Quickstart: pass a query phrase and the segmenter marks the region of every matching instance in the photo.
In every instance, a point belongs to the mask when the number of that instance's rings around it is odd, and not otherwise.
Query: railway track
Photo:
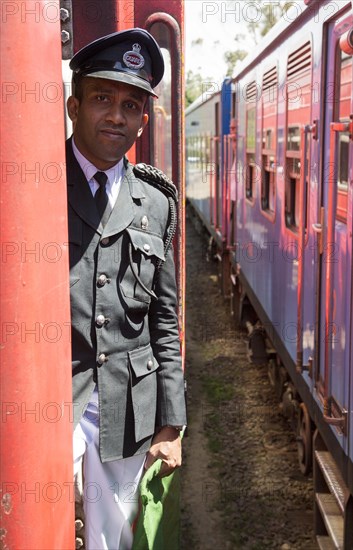
[[[207,239],[200,226],[195,227],[188,218],[186,254],[187,267],[186,334],[187,347],[186,360],[188,388],[189,435],[184,441],[184,464],[182,474],[182,549],[204,550],[223,549],[260,550],[266,549],[293,550],[313,550],[317,548],[313,531],[313,488],[311,476],[305,477],[299,470],[296,439],[281,411],[269,379],[266,365],[254,365],[248,362],[246,341],[247,333],[235,330],[229,312],[229,306],[220,295],[217,278],[217,265],[206,261]]]

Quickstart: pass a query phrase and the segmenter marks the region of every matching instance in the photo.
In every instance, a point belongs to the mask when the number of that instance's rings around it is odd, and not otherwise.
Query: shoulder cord
[[[172,197],[168,197],[169,206],[170,210],[170,222],[166,239],[164,245],[164,255],[166,256],[170,248],[176,231],[177,223],[177,218],[176,203]],[[136,281],[147,294],[154,300],[159,300],[153,290],[149,290],[144,284],[141,280],[133,263],[132,252],[132,245],[131,238],[130,236],[129,249],[129,264]],[[163,260],[159,259],[156,266],[156,273],[153,285],[155,285],[158,276],[164,262]]]

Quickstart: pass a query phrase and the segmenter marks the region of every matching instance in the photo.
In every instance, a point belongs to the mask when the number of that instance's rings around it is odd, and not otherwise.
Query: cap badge
[[[135,70],[139,69],[143,67],[145,63],[145,61],[143,57],[140,53],[141,47],[139,44],[135,43],[132,47],[133,51],[127,51],[123,56],[123,60],[126,66],[130,68]]]

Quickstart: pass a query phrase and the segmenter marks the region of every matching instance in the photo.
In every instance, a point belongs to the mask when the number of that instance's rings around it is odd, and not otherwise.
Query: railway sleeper
[[[318,545],[321,550],[329,550],[333,549],[342,550],[352,550],[353,546],[353,499],[343,480],[338,467],[331,454],[327,449],[321,436],[316,429],[314,440],[314,482],[315,500],[314,511],[315,531]]]

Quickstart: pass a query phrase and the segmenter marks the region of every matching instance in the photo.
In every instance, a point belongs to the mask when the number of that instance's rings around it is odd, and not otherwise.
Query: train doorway
[[[350,15],[329,24],[328,31],[325,94],[327,110],[324,133],[324,150],[322,172],[324,193],[322,199],[324,214],[324,224],[321,235],[322,242],[320,304],[319,308],[320,320],[320,364],[322,368],[317,374],[317,384],[324,403],[325,421],[337,427],[337,436],[342,439],[343,446],[347,452],[348,443],[345,438],[347,426],[351,383],[349,379],[351,318],[350,313],[352,298],[351,280],[352,274],[352,189],[351,157],[353,153],[352,136],[352,115],[353,111],[352,96],[352,76],[353,72],[352,55],[340,48],[340,39],[347,30],[352,28],[353,19]]]

